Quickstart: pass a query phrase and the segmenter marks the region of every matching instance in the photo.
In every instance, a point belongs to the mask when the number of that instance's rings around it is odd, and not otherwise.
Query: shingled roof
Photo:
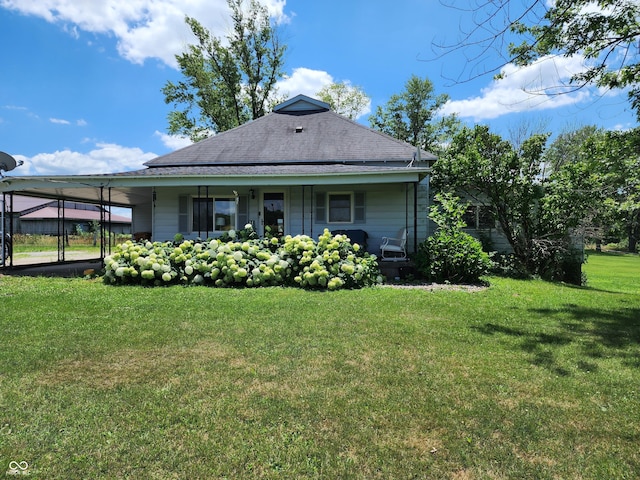
[[[416,157],[416,147],[361,125],[331,111],[328,104],[303,95],[299,95],[277,106],[272,113],[184,148],[144,163],[152,169],[163,167],[227,166],[250,166],[354,164],[365,164],[369,166],[391,164],[396,167],[409,165]],[[432,154],[421,150],[420,157],[423,161],[436,160]]]
[[[79,175],[3,177],[0,181],[0,192],[21,192],[25,195],[127,206],[144,203],[151,194],[152,188],[161,186],[180,187],[191,185],[263,186],[284,185],[313,185],[347,183],[400,183],[419,182],[430,174],[430,162],[436,159],[433,155],[423,150],[418,153],[415,147],[352,121],[331,111],[328,104],[300,95],[277,106],[273,112],[261,118],[145,163],[146,167],[140,170],[106,174]]]

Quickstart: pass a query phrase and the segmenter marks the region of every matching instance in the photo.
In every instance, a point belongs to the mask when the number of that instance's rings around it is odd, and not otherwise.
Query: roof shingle
[[[291,164],[303,165],[318,164],[354,164],[383,165],[392,163],[396,166],[410,164],[415,157],[416,147],[359,124],[328,110],[298,110],[294,101],[285,109],[279,109],[263,117],[176,151],[149,161],[144,164],[154,169],[160,167],[212,166],[232,165],[239,166],[259,165],[268,166]],[[435,156],[422,150],[421,160],[434,160]],[[308,101],[308,97],[299,96]]]

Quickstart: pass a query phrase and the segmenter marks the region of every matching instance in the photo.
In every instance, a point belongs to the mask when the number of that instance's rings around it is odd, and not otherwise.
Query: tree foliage
[[[589,85],[593,85],[607,89],[623,89],[627,91],[633,106],[640,116],[640,66],[637,53],[637,45],[640,38],[640,3],[636,0],[527,0],[498,0],[494,1],[474,0],[464,7],[473,25],[464,31],[462,40],[453,45],[439,45],[446,53],[456,50],[463,50],[469,61],[464,67],[471,78],[500,70],[509,63],[521,66],[531,65],[543,58],[551,56],[578,57],[584,59],[585,68],[571,76],[568,85],[557,85],[542,93],[549,94],[569,93]],[[461,7],[451,0],[441,0],[458,11]],[[495,52],[502,54],[503,63],[495,63]]]
[[[331,83],[324,87],[317,93],[317,97],[330,105],[333,111],[350,119],[355,120],[367,110],[370,104],[370,99],[361,87],[352,85],[347,82]]]
[[[431,81],[427,78],[422,79],[414,75],[405,83],[405,90],[399,94],[394,94],[384,106],[378,106],[374,114],[369,117],[370,127],[388,134],[393,137],[434,153],[440,151],[443,144],[447,142],[459,127],[460,123],[455,115],[447,116],[442,116],[439,111],[450,98],[445,94],[436,95]]]
[[[580,212],[572,209],[565,212],[566,222],[556,222],[556,212],[549,210],[556,205],[545,202],[545,190],[541,176],[542,158],[548,135],[535,135],[524,141],[518,149],[498,135],[490,132],[488,127],[477,125],[473,129],[465,128],[455,136],[451,144],[434,166],[433,186],[438,192],[451,191],[471,199],[476,203],[484,205],[492,210],[506,239],[512,248],[513,254],[523,268],[531,274],[552,278],[563,278],[565,271],[564,261],[571,256],[570,228],[578,222]]]
[[[566,131],[559,134],[544,154],[544,159],[550,171],[546,184],[546,210],[552,213],[554,223],[560,228],[577,228],[587,238],[601,239],[603,230],[609,230],[614,221],[611,216],[611,211],[607,206],[607,197],[603,182],[602,169],[599,160],[593,155],[592,147],[597,138],[604,138],[605,132],[592,125],[574,130]],[[576,210],[580,212],[579,217],[572,213]]]
[[[569,160],[556,168],[548,179],[546,200],[554,212],[554,221],[570,223],[564,216],[565,211],[579,210],[581,214],[579,223],[571,220],[570,226],[584,228],[587,237],[600,241],[608,237],[627,237],[630,251],[635,252],[640,235],[640,128],[624,132],[595,130],[591,136],[571,146],[571,155],[566,156]]]
[[[277,30],[271,22],[267,9],[256,0],[248,0],[246,9],[244,0],[228,0],[233,28],[224,40],[213,35],[194,18],[186,16],[185,20],[198,42],[188,46],[185,52],[175,56],[184,79],[176,83],[168,81],[162,89],[167,104],[173,104],[176,109],[169,114],[169,134],[187,136],[195,142],[216,133],[227,130],[264,115],[274,100],[275,84],[282,75],[285,47],[280,42]]]
[[[586,59],[588,66],[584,71],[574,74],[571,78],[571,82],[575,89],[591,84],[612,89],[631,88],[630,97],[637,108],[640,97],[639,82],[640,67],[636,53],[638,39],[640,35],[640,4],[635,0],[556,0],[546,11],[540,23],[528,24],[522,21],[516,21],[511,24],[511,30],[516,33],[528,37],[519,44],[510,44],[509,51],[517,65],[529,65],[546,55],[560,54],[567,57],[579,55]]]
[[[593,125],[562,131],[548,147],[544,155],[544,160],[552,173],[560,170],[563,165],[579,162],[583,160],[583,155],[587,153],[584,148],[585,143],[598,133],[603,133],[601,129]]]
[[[599,176],[598,181],[595,185],[595,194],[604,197],[604,216],[609,215],[617,225],[621,234],[627,236],[629,243],[629,251],[635,252],[640,238],[640,127],[626,132],[614,131],[609,131],[602,135],[593,136],[584,146],[586,158],[590,154],[591,161],[587,163],[587,167]]]

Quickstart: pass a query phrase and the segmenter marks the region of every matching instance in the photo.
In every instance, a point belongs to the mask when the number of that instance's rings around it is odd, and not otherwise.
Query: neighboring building
[[[148,162],[145,169],[114,174],[43,177],[7,177],[0,182],[0,192],[46,196],[73,202],[84,201],[132,208],[132,231],[140,236],[148,232],[153,240],[170,240],[179,232],[188,238],[213,237],[251,222],[260,235],[269,227],[272,233],[286,235],[306,234],[315,238],[325,229],[345,231],[365,240],[369,251],[378,255],[383,236],[394,236],[405,228],[408,233],[407,247],[410,252],[430,234],[428,216],[430,202],[429,185],[430,167],[435,157],[408,144],[354,122],[331,111],[328,104],[300,95],[279,105],[268,115]]]
[[[54,200],[18,195],[7,196],[6,205],[6,221],[8,230],[15,234],[40,234],[47,235],[74,234],[81,230],[89,233],[91,222],[110,223],[112,233],[131,233],[131,219],[122,215],[109,214],[108,210],[97,205],[75,202]]]

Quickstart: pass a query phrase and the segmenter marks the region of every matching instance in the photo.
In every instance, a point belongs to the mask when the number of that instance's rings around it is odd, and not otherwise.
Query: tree
[[[628,237],[629,251],[635,252],[640,235],[640,129],[623,132],[595,130],[590,137],[568,146],[567,161],[560,164],[552,173],[547,182],[545,199],[549,211],[553,212],[553,222],[560,224],[566,224],[573,228],[581,228],[588,237],[600,242],[607,236]],[[581,213],[578,223],[574,218],[566,218],[565,212],[577,210]]]
[[[565,261],[571,256],[570,228],[579,212],[573,210],[572,222],[556,223],[554,215],[544,209],[545,190],[541,176],[542,158],[548,135],[534,135],[523,142],[519,149],[515,149],[511,143],[490,132],[488,127],[479,125],[471,129],[466,127],[455,136],[451,144],[434,165],[433,185],[435,190],[460,194],[492,210],[519,264],[529,273],[551,278],[562,278],[566,271]]]
[[[286,46],[281,46],[276,28],[272,25],[267,9],[256,0],[248,0],[248,8],[244,9],[244,0],[228,0],[233,26],[225,41],[213,35],[194,18],[186,17],[185,21],[197,39],[197,44],[187,46],[187,51],[175,56],[184,79],[176,83],[168,81],[162,89],[167,104],[173,104],[177,109],[169,113],[169,134],[187,136],[193,141],[198,141],[215,133],[227,130],[264,115],[274,99],[276,81],[282,77],[283,58]]]
[[[509,51],[516,65],[529,65],[547,55],[560,54],[567,57],[579,55],[586,59],[588,66],[584,71],[574,74],[570,80],[574,90],[590,84],[611,89],[631,88],[629,95],[635,108],[640,107],[640,90],[638,86],[640,79],[640,66],[636,52],[638,39],[640,35],[640,4],[635,0],[557,0],[547,10],[539,24],[526,24],[522,21],[512,22],[511,29],[515,33],[529,37],[519,44],[510,44]]]
[[[324,87],[316,94],[319,99],[329,104],[333,111],[350,119],[354,120],[360,116],[370,105],[370,99],[366,94],[361,87],[351,85],[347,82],[331,83]]]
[[[378,106],[375,113],[369,117],[371,127],[388,134],[393,137],[434,153],[440,151],[442,147],[459,127],[460,123],[455,115],[447,116],[440,115],[440,110],[449,99],[447,94],[435,95],[433,83],[427,78],[422,79],[414,75],[405,83],[405,90],[399,94],[394,94],[384,106]]]
[[[536,134],[543,134],[548,131],[549,123],[548,119],[542,118],[534,121],[534,120],[527,118],[520,118],[517,122],[511,123],[507,129],[508,135],[507,139],[515,149],[519,149],[525,140]]]
[[[545,195],[542,200],[543,204],[542,210],[546,223],[558,230],[571,230],[578,236],[589,238],[601,238],[602,230],[611,223],[607,215],[606,200],[602,186],[602,178],[595,168],[596,160],[582,157],[574,161],[568,162],[553,170],[551,174],[545,181]]]
[[[101,228],[101,223],[97,220],[93,220],[89,222],[89,232],[92,233],[93,239],[93,246],[97,246],[97,237],[100,232]]]
[[[563,165],[578,162],[582,160],[582,156],[585,152],[584,147],[585,144],[592,136],[605,133],[594,125],[562,131],[549,146],[544,155],[545,163],[549,166],[551,171],[559,171]]]
[[[627,89],[630,99],[640,118],[640,64],[636,53],[640,32],[640,3],[636,0],[530,0],[520,2],[509,0],[486,1],[475,0],[469,8],[469,18],[473,19],[473,25],[465,32],[462,41],[452,46],[440,46],[446,53],[455,50],[464,50],[469,62],[463,68],[480,69],[473,71],[471,77],[498,71],[510,63],[520,66],[528,66],[547,56],[580,57],[584,59],[584,69],[570,77],[569,84],[554,86],[551,90],[539,93],[554,94],[569,93],[589,85],[593,85],[607,89]],[[503,53],[504,63],[490,63],[489,57],[497,51]],[[451,8],[460,9],[451,0]],[[511,42],[515,38],[518,43]]]
[[[585,157],[593,158],[589,167],[600,176],[599,182],[596,186],[598,193],[605,198],[603,207],[608,209],[619,228],[628,238],[630,252],[635,252],[640,238],[640,127],[633,130],[623,132],[617,131],[609,131],[602,135],[595,135],[584,145]]]

